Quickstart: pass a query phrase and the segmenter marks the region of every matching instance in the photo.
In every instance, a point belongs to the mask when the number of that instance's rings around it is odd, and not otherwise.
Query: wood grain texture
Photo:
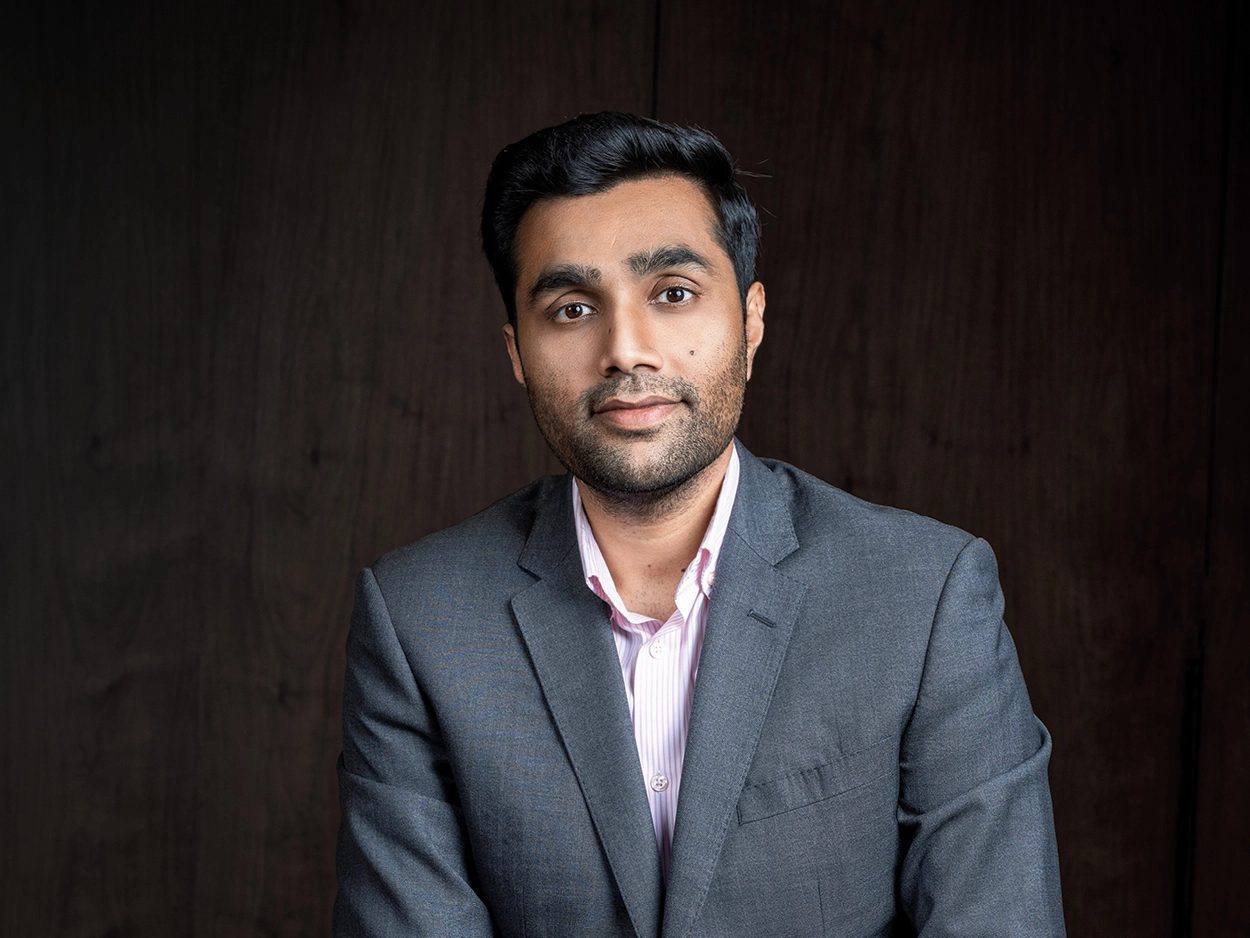
[[[198,572],[204,544],[203,430],[207,416],[203,362],[206,338],[193,312],[198,300],[183,225],[193,122],[177,108],[191,76],[166,65],[186,52],[185,33],[166,28],[161,50],[145,53],[141,23],[97,9],[64,21],[49,15],[9,32],[3,62],[9,169],[5,174],[5,316],[4,472],[6,499],[4,570],[4,792],[0,799],[5,843],[0,931],[10,935],[184,934],[193,902],[201,639],[210,627]]]
[[[1057,737],[1052,770],[1070,934],[1164,935],[1172,917],[1184,664],[1201,653],[1199,623],[1207,616],[1194,934],[1242,934],[1247,928],[1238,891],[1247,873],[1246,477],[1246,349],[1245,14],[1228,44],[1229,5],[1044,4],[659,2],[641,3],[287,3],[28,5],[0,36],[0,247],[1,608],[0,935],[306,935],[329,931],[342,654],[354,571],[384,551],[464,517],[554,466],[507,367],[498,330],[504,314],[477,242],[477,216],[489,161],[503,144],[580,111],[617,107],[702,124],[717,132],[756,178],[746,182],[764,211],[768,328],[742,429],[745,442],[869,498],[929,513],[986,536],[998,551],[1012,626],[1037,708]],[[1227,193],[1221,193],[1229,49],[1237,65]],[[1210,495],[1210,576],[1202,579]]]
[[[785,458],[864,497],[937,516],[987,537],[997,549],[1012,628],[1037,709],[1057,739],[1051,772],[1070,934],[1164,935],[1171,924],[1185,658],[1195,652],[1202,605],[1202,547],[1218,233],[1223,47],[1221,9],[1182,6],[902,3],[744,5],[730,18],[703,0],[670,0],[662,5],[659,117],[714,127],[747,170],[765,174],[746,183],[766,213],[761,276],[769,290],[767,327],[741,433],[754,451]]]
[[[1221,312],[1218,332],[1208,575],[1208,597],[1198,789],[1194,885],[1193,936],[1228,938],[1250,934],[1250,910],[1245,901],[1245,884],[1250,865],[1250,640],[1250,422],[1250,295],[1250,107],[1247,60],[1250,55],[1250,16],[1244,6],[1235,11],[1230,37],[1230,75]]]
[[[504,142],[588,108],[644,110],[650,104],[654,13],[649,4],[467,3],[145,5],[27,10],[30,21],[9,35],[3,115],[16,147],[5,183],[5,292],[16,304],[4,317],[4,478],[18,498],[5,501],[4,753],[4,895],[0,929],[5,935],[302,935],[328,932],[337,790],[334,778],[344,644],[354,571],[384,551],[469,514],[555,465],[533,428],[523,393],[511,380],[499,328],[505,316],[478,246],[476,219],[489,162]]]

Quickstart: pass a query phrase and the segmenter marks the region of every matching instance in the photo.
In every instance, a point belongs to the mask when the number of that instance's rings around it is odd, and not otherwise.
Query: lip
[[[612,398],[605,402],[596,409],[595,413],[603,413],[612,411],[645,409],[658,406],[677,404],[677,400],[659,396],[648,396],[635,401],[631,401],[618,398]]]
[[[659,425],[667,418],[671,411],[679,405],[680,401],[658,396],[650,396],[633,401],[614,398],[605,402],[595,410],[595,417],[620,430],[645,430]]]

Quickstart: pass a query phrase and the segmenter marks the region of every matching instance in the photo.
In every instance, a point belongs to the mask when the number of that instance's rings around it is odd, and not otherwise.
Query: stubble
[[[599,495],[605,509],[622,516],[652,518],[669,514],[693,495],[696,479],[730,446],[740,418],[746,385],[747,350],[745,334],[739,346],[725,357],[725,366],[709,377],[702,390],[684,378],[640,373],[623,374],[597,385],[580,395],[573,405],[562,405],[546,392],[548,381],[527,379],[526,388],[536,422],[549,447],[565,467]],[[605,429],[593,415],[601,403],[613,397],[638,398],[656,394],[678,400],[685,414],[650,430],[617,433]],[[662,439],[667,443],[649,459],[640,462],[631,453],[631,440]]]

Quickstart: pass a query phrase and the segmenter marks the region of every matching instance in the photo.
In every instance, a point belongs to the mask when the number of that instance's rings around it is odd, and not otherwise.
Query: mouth
[[[675,405],[679,401],[669,398],[654,395],[635,400],[629,400],[618,398],[612,398],[597,407],[594,412],[598,414],[609,412],[625,410],[637,410],[668,405]]]
[[[671,398],[659,396],[650,396],[634,400],[612,398],[594,408],[594,417],[619,430],[643,430],[652,429],[662,423],[681,402]]]

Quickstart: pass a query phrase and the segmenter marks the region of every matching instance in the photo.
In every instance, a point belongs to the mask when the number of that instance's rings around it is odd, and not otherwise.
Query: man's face
[[[731,259],[714,239],[715,211],[700,186],[683,176],[659,176],[623,182],[603,193],[536,202],[523,217],[514,243],[517,266],[517,325],[503,327],[516,379],[526,387],[539,429],[561,462],[580,479],[603,494],[630,496],[671,491],[700,472],[728,450],[738,421],[753,359],[763,334],[764,289],[757,281],[748,290],[745,319]]]

